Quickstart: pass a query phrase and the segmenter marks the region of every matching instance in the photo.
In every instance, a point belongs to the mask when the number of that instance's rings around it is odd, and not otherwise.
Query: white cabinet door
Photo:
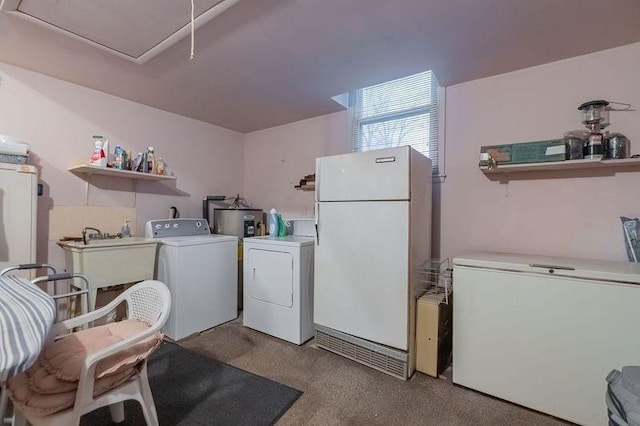
[[[314,309],[314,323],[402,350],[408,349],[408,320],[409,298],[408,269],[408,232],[409,202],[399,201],[383,202],[344,202],[318,203],[318,237],[315,248]]]
[[[261,249],[249,248],[247,252],[246,262],[248,275],[244,276],[246,290],[249,297],[264,302],[282,306],[289,308],[293,306],[293,259],[291,253],[273,251]]]

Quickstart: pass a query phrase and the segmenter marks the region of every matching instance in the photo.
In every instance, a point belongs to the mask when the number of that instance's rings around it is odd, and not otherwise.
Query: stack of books
[[[299,184],[294,187],[297,189],[309,191],[314,191],[315,189],[315,174],[310,174],[312,175],[307,175],[302,179],[301,179]]]

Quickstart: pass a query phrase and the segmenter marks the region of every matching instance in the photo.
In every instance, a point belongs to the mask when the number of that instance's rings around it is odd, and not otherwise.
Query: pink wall
[[[30,162],[38,165],[46,196],[39,198],[39,260],[47,260],[55,246],[47,242],[48,210],[57,205],[136,207],[137,234],[142,234],[145,221],[166,216],[169,206],[176,205],[184,217],[200,215],[202,195],[242,193],[252,204],[265,210],[276,207],[287,216],[313,216],[313,193],[293,189],[303,175],[313,173],[316,157],[350,151],[350,117],[346,111],[243,135],[238,133],[100,93],[5,64],[0,64],[0,133],[15,135],[30,143],[33,153]],[[534,174],[531,179],[502,182],[488,180],[477,168],[480,145],[558,138],[566,131],[581,127],[577,106],[584,101],[600,98],[628,102],[640,108],[640,88],[635,71],[640,63],[640,43],[628,46],[450,87],[446,91],[446,178],[440,188],[440,207],[439,245],[441,256],[454,256],[466,250],[475,249],[626,260],[619,216],[640,216],[637,198],[637,171],[603,176]],[[126,180],[93,177],[86,193],[86,182],[65,170],[70,166],[87,159],[91,151],[91,134],[102,133],[114,144],[119,143],[138,151],[151,144],[178,178],[176,184],[133,182]],[[632,141],[632,153],[640,153],[640,123],[637,112],[612,113],[610,130],[624,132]]]
[[[630,103],[640,109],[640,87],[637,70],[640,65],[640,43],[450,87],[446,91],[446,179],[442,186],[441,254],[445,256],[454,256],[465,250],[473,249],[619,260],[627,260],[619,216],[639,217],[638,186],[640,171],[624,172],[606,176],[589,174],[562,175],[537,173],[526,180],[511,180],[507,184],[489,180],[478,169],[478,154],[482,145],[530,141],[559,138],[568,130],[582,128],[577,106],[586,101],[600,99]],[[612,112],[609,130],[622,132],[631,139],[631,153],[640,153],[640,112]]]
[[[294,188],[304,175],[315,173],[315,158],[322,156],[350,152],[350,115],[345,111],[251,133],[245,135],[245,178],[244,194],[253,205],[267,211],[274,207],[286,217],[314,217],[314,191],[301,191]]]
[[[630,103],[640,109],[640,87],[637,70],[640,65],[640,43],[446,88],[446,146],[445,181],[434,188],[435,206],[434,252],[443,257],[452,257],[472,249],[606,259],[626,260],[619,216],[640,217],[638,198],[638,172],[625,172],[607,176],[576,173],[576,177],[536,173],[525,180],[514,180],[504,183],[489,180],[477,169],[478,155],[482,145],[560,138],[566,131],[581,128],[577,106],[588,100],[604,99]],[[290,124],[246,135],[244,192],[249,200],[265,210],[275,207],[289,215],[313,216],[313,194],[296,191],[292,188],[302,176],[313,171],[315,157],[351,151],[348,113],[344,112]],[[612,113],[610,130],[625,133],[632,141],[632,153],[640,153],[640,123],[638,112]]]
[[[49,253],[60,249],[47,241],[48,229],[48,210],[58,205],[136,207],[136,235],[143,235],[146,220],[168,217],[169,206],[177,206],[183,217],[201,217],[201,198],[209,194],[234,194],[243,190],[243,134],[128,101],[5,64],[0,63],[0,133],[16,136],[30,144],[32,153],[28,162],[40,168],[40,181],[45,187],[45,196],[39,198],[38,260],[43,261],[52,257],[58,261],[62,253]],[[111,146],[118,144],[131,148],[135,153],[151,145],[166,162],[168,170],[177,176],[175,183],[157,183],[96,176],[91,178],[88,193],[86,181],[67,171],[68,167],[88,160],[93,146],[91,139],[92,134],[103,134],[110,142]],[[78,223],[78,234],[86,226],[91,223]]]

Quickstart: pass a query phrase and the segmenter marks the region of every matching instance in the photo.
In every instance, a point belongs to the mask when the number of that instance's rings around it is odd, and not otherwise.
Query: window
[[[353,152],[408,145],[432,159],[434,175],[438,172],[438,84],[432,72],[426,71],[421,73],[384,83],[360,89],[350,93],[350,104],[353,108],[354,117],[353,128]]]

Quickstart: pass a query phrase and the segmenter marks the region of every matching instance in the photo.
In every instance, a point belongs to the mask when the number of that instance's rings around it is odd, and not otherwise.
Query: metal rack
[[[418,284],[418,297],[425,296],[442,299],[445,304],[449,304],[449,298],[452,291],[452,270],[449,257],[444,259],[434,259],[428,260],[423,263],[417,268]]]

